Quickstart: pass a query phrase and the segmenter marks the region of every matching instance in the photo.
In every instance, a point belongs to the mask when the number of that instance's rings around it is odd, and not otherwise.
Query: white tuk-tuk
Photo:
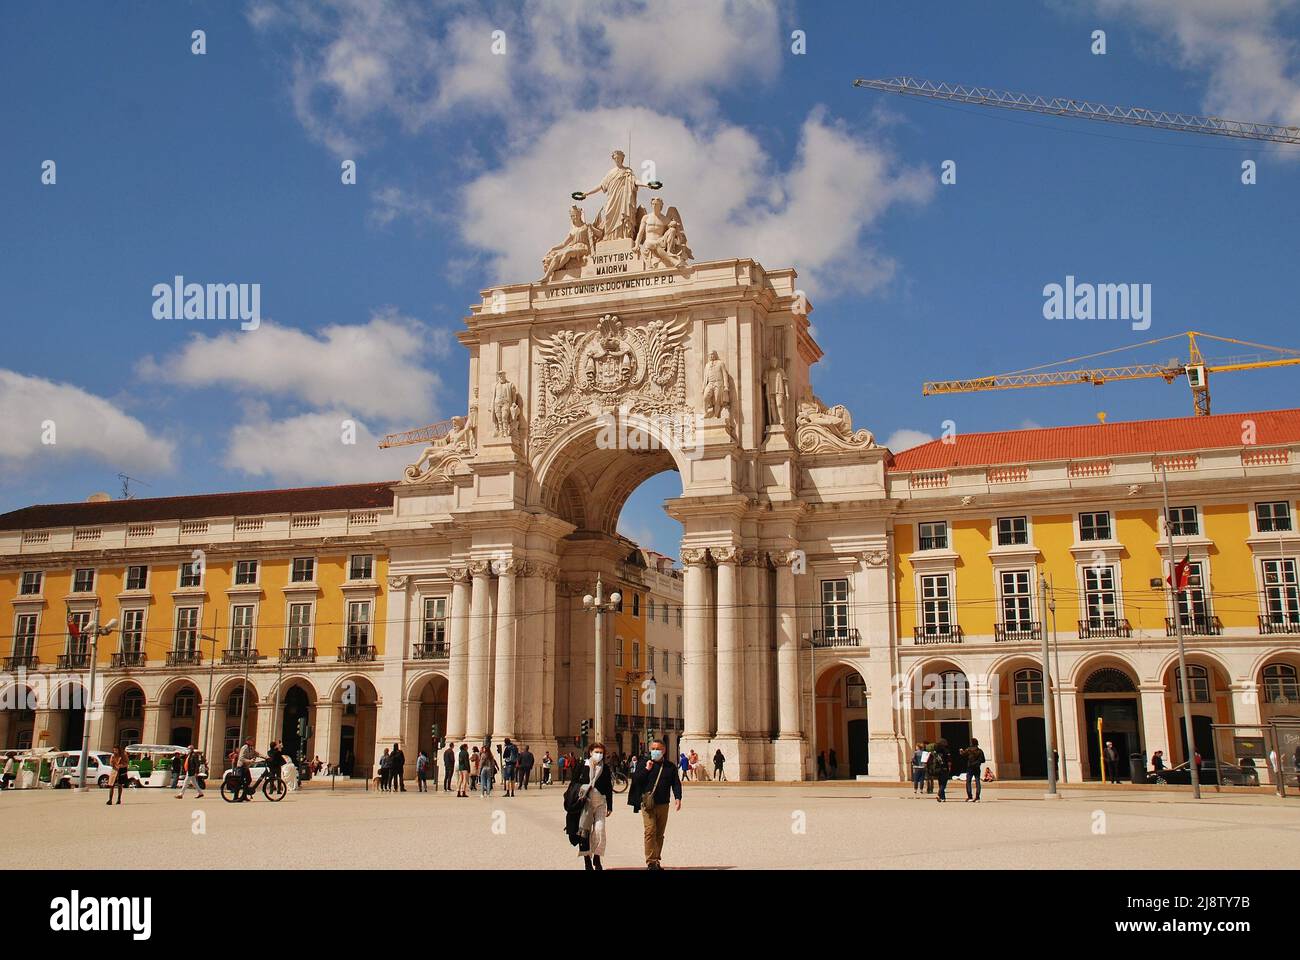
[[[182,756],[190,750],[187,746],[147,744],[137,744],[124,748],[128,758],[128,781],[130,786],[157,787],[167,787],[171,785],[173,759],[178,752]]]

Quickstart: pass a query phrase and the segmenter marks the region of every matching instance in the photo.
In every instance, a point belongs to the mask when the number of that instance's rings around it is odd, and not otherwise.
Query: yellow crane
[[[923,396],[1090,383],[1098,387],[1108,382],[1159,378],[1168,383],[1185,376],[1192,392],[1195,415],[1202,416],[1210,414],[1209,375],[1215,373],[1300,365],[1300,350],[1266,345],[1193,331],[1182,333],[1018,371],[968,379],[928,381],[923,384]],[[1188,359],[1174,358],[1165,363],[1136,363],[1112,367],[1080,367],[1062,370],[1048,369],[1066,364],[1075,364],[1116,353],[1180,339],[1185,336],[1188,342]],[[1238,356],[1207,361],[1200,350],[1198,338],[1274,352],[1279,356],[1268,358],[1262,355]]]

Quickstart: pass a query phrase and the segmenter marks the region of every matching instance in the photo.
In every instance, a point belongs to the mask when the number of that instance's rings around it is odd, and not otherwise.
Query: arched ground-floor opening
[[[1120,661],[1107,658],[1090,660],[1079,669],[1078,722],[1084,730],[1083,742],[1086,746],[1082,763],[1084,779],[1097,780],[1105,779],[1115,781],[1128,779],[1130,754],[1144,751],[1141,701],[1136,677],[1131,667]],[[1110,744],[1112,761],[1105,761],[1103,753]]]
[[[81,683],[73,681],[59,685],[51,693],[48,708],[48,722],[49,736],[45,745],[62,750],[81,750],[86,727],[89,698],[85,688]]]
[[[252,682],[241,677],[227,682],[217,691],[213,714],[214,738],[219,730],[220,740],[212,740],[208,748],[210,766],[219,757],[223,763],[248,736],[257,736],[259,713],[259,694]]]
[[[31,688],[19,683],[11,683],[0,692],[0,747],[6,750],[26,750],[32,748],[36,719],[36,696]]]
[[[994,672],[996,680],[996,711],[993,721],[995,739],[994,750],[985,750],[989,758],[996,757],[997,775],[1000,779],[1043,779],[1047,777],[1046,729],[1043,710],[1043,676],[1037,660],[1027,657],[1016,656],[997,665]]]
[[[409,692],[407,700],[402,749],[406,757],[407,772],[413,775],[418,752],[422,751],[436,763],[440,763],[436,753],[447,738],[448,684],[446,676],[439,672],[419,676],[408,685]]]
[[[965,671],[952,660],[937,659],[924,662],[915,668],[910,686],[912,693],[912,740],[930,749],[941,741],[946,743],[952,758],[954,777],[965,772],[966,760],[960,752],[970,745],[972,737],[970,686]]]
[[[1203,762],[1217,758],[1220,752],[1220,738],[1214,734],[1213,724],[1233,724],[1233,706],[1229,677],[1221,665],[1202,654],[1188,654],[1186,658],[1188,670],[1188,692],[1194,742]],[[1163,671],[1165,717],[1167,725],[1167,741],[1171,746],[1173,765],[1185,763],[1190,755],[1184,719],[1181,673],[1175,656]]]
[[[118,746],[124,747],[143,742],[146,699],[143,689],[134,680],[125,680],[109,688],[105,693],[103,730],[99,747],[106,749]]]
[[[202,702],[196,682],[187,678],[179,678],[168,683],[160,692],[155,731],[148,730],[148,723],[144,732],[146,742],[184,746],[196,743],[201,717]]]
[[[284,692],[281,713],[279,736],[281,748],[299,767],[305,759],[310,759],[310,748],[315,725],[314,706],[315,694],[313,688],[303,680],[287,686]]]
[[[866,680],[856,668],[845,662],[827,666],[817,679],[814,715],[816,734],[814,752],[817,759],[818,778],[851,779],[869,774],[870,758],[869,753],[868,698]]]
[[[379,698],[374,684],[364,675],[352,675],[341,680],[332,692],[331,703],[336,705],[337,721],[333,753],[342,776],[368,778],[377,773],[376,758],[377,721]]]

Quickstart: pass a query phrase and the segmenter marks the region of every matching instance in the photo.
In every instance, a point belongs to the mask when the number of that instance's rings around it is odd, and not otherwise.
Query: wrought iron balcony
[[[1183,634],[1194,635],[1219,636],[1222,632],[1222,625],[1220,619],[1216,616],[1197,615],[1199,616],[1181,617]],[[1167,636],[1175,636],[1177,632],[1174,618],[1168,616],[1165,620]]]
[[[948,544],[948,539],[946,535],[943,536],[923,536],[919,538],[919,550],[925,550],[947,549]]]
[[[82,669],[88,668],[90,663],[90,654],[88,650],[83,651],[75,651],[57,656],[57,669],[61,670]]]
[[[1079,639],[1106,638],[1132,638],[1132,627],[1126,618],[1091,618],[1093,619],[1077,621]]]
[[[812,637],[812,643],[814,647],[834,647],[861,646],[860,634],[858,628],[840,627],[825,629],[814,629]]]
[[[961,643],[964,635],[961,627],[957,624],[952,624],[941,627],[937,626],[914,626],[914,643],[918,645],[945,644],[950,643]]]
[[[144,667],[146,663],[146,653],[142,650],[130,650],[112,654],[111,659],[111,667],[116,668]]]
[[[1018,642],[1041,641],[1041,623],[1037,621],[1017,621],[1013,622],[995,624],[994,633],[995,642]]]
[[[449,644],[445,642],[426,643],[421,641],[413,646],[412,659],[419,660],[428,660],[445,659],[449,657]]]
[[[4,668],[7,672],[11,672],[21,668],[30,669],[36,669],[39,665],[39,657],[34,654],[22,654],[4,658]]]
[[[644,718],[638,714],[633,714],[630,718],[631,723],[630,726],[633,731],[637,731],[645,729]]]
[[[291,647],[289,648],[280,648],[279,655],[279,663],[316,663],[317,652],[315,647]]]
[[[342,662],[369,662],[377,659],[377,648],[372,645],[365,646],[359,645],[345,645],[339,647],[338,660]]]
[[[1291,634],[1300,633],[1300,617],[1288,617],[1279,614],[1260,615],[1258,618],[1260,634]]]
[[[202,660],[201,651],[197,648],[192,650],[180,649],[168,651],[166,659],[166,667],[184,667],[201,665]]]
[[[222,659],[223,664],[233,664],[256,663],[265,658],[254,648],[236,647],[223,650]]]
[[[615,714],[614,721],[616,730],[628,729],[628,715],[624,714]]]

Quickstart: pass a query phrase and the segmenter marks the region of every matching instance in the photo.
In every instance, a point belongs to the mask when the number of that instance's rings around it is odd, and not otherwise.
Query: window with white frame
[[[370,636],[370,617],[371,605],[370,601],[350,601],[347,608],[347,647],[355,649],[365,648],[369,646]]]
[[[35,650],[37,633],[37,614],[21,614],[16,617],[13,653],[14,658],[27,658],[32,656]]]
[[[679,652],[676,657],[676,673],[678,677],[682,676],[683,670],[683,655]]]
[[[1292,531],[1291,511],[1289,502],[1280,501],[1278,502],[1260,502],[1255,505],[1256,513],[1257,529],[1259,533]]]
[[[648,645],[647,648],[646,664],[649,671],[653,672],[655,664],[655,652],[653,646]]]
[[[291,582],[298,583],[311,583],[314,579],[314,571],[315,569],[313,557],[300,557],[293,559],[292,563]]]
[[[1115,572],[1113,566],[1103,565],[1084,567],[1085,601],[1085,610],[1089,626],[1096,629],[1116,626],[1117,618],[1117,598],[1115,586]]]
[[[946,635],[952,632],[951,587],[949,574],[933,574],[921,576],[922,620],[923,632],[927,635]]]
[[[190,560],[182,563],[180,570],[179,581],[180,588],[192,588],[201,586],[201,580],[202,568],[198,560]]]
[[[647,620],[652,622],[655,618],[655,601],[652,596],[647,598]]]
[[[684,717],[683,708],[683,699],[680,695],[676,697],[676,717],[680,718]]]
[[[176,609],[176,623],[174,641],[174,651],[179,652],[194,652],[197,648],[197,642],[200,607],[181,607]]]
[[[615,666],[619,667],[623,666],[624,655],[623,652],[623,641],[621,637],[616,637],[614,642],[615,662]]]
[[[1043,684],[1042,671],[1035,669],[1023,669],[1015,672],[1013,676],[1014,702],[1018,705],[1041,705],[1043,701]]]
[[[176,694],[173,703],[172,715],[174,719],[189,719],[194,717],[197,698],[197,692],[191,688],[186,688]]]
[[[634,641],[632,644],[632,668],[635,670],[639,670],[641,665],[640,652],[640,647],[639,643]]]
[[[1194,506],[1184,506],[1180,507],[1170,507],[1168,514],[1168,522],[1173,536],[1194,536],[1199,535],[1199,525],[1197,511]]]
[[[947,526],[946,521],[919,523],[919,550],[940,549],[946,549],[948,545]]]
[[[230,638],[231,649],[240,652],[249,652],[253,648],[254,604],[240,604],[232,607],[232,618]]]
[[[1189,563],[1188,585],[1186,590],[1178,593],[1176,601],[1182,626],[1197,629],[1205,629],[1211,613],[1207,595],[1204,587],[1203,564],[1198,561]]]
[[[861,676],[856,673],[852,673],[845,678],[844,687],[845,696],[844,701],[844,707],[851,709],[859,709],[865,707],[867,702],[865,682]]]
[[[679,605],[676,609],[676,627],[680,629],[683,625],[683,614],[682,607]]]
[[[821,581],[822,633],[824,639],[842,639],[849,637],[848,590],[848,580],[844,578]]]
[[[1110,515],[1108,511],[1088,512],[1079,514],[1080,541],[1111,540],[1111,528]]]
[[[615,710],[616,714],[623,714],[623,691],[622,687],[617,686],[614,688]]]
[[[1295,667],[1289,664],[1277,663],[1266,666],[1263,672],[1263,681],[1265,701],[1271,703],[1294,703],[1300,700],[1300,680]]]
[[[257,584],[258,570],[258,561],[254,559],[238,560],[235,566],[234,584],[240,586],[253,585]]]
[[[291,603],[289,607],[287,645],[290,650],[304,650],[312,647],[311,636],[311,626],[312,604],[308,603]]]
[[[669,661],[669,653],[666,649],[662,654],[662,668],[664,675],[668,674],[670,668]]]
[[[145,565],[132,565],[127,568],[127,573],[125,581],[125,589],[133,591],[142,591],[147,589],[148,567]]]
[[[1262,561],[1266,614],[1268,621],[1274,624],[1286,624],[1291,625],[1300,623],[1300,594],[1297,590],[1296,563],[1292,557],[1285,559],[1267,559]]]
[[[123,609],[121,616],[121,629],[120,634],[121,650],[123,654],[132,655],[143,652],[144,646],[144,625],[145,611],[141,609]]]
[[[71,614],[69,618],[70,622],[68,630],[67,650],[68,654],[78,654],[85,653],[88,649],[88,641],[86,630],[92,618],[92,613],[88,611],[80,611]],[[76,632],[74,636],[71,624],[76,624]]]
[[[373,576],[373,555],[364,554],[350,556],[349,573],[349,580],[355,581],[370,580]]]
[[[1193,664],[1188,666],[1188,692],[1193,703],[1211,703],[1211,690],[1208,670],[1204,666]],[[1175,667],[1174,676],[1174,682],[1177,702],[1183,702],[1182,681],[1181,669]]]
[[[632,614],[634,618],[640,618],[640,595],[634,592],[632,598]]]
[[[422,637],[425,648],[435,648],[445,645],[447,624],[446,611],[447,597],[425,597],[424,601]]]
[[[1001,517],[997,519],[997,542],[999,546],[1020,545],[1028,544],[1028,529],[1026,516],[1018,517]]]
[[[940,673],[941,709],[956,710],[966,709],[969,705],[969,685],[967,677],[962,671],[952,670]]]
[[[1031,585],[1031,571],[1027,570],[1001,571],[1001,607],[1004,630],[1014,632],[1031,631],[1033,627]]]
[[[73,592],[84,593],[93,592],[95,580],[95,570],[92,568],[80,568],[75,570],[73,581]]]
[[[28,596],[33,595],[39,595],[41,591],[43,576],[41,571],[26,571],[22,574],[20,590],[20,595]]]

